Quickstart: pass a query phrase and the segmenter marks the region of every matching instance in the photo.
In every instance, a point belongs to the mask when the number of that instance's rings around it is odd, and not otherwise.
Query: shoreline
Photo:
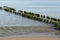
[[[55,30],[51,29],[51,27],[2,27],[0,28],[0,37],[12,37],[12,36],[14,37],[14,36],[19,36],[19,37],[22,36],[23,38],[24,36],[30,36],[31,35],[32,36],[33,35],[34,36],[34,35],[38,35],[38,36],[57,36],[58,35],[59,36],[58,34],[59,34],[59,31],[56,32]],[[56,34],[57,34],[57,35]]]
[[[59,40],[60,38],[60,37],[52,36],[26,36],[22,37],[16,36],[17,37],[13,36],[15,37],[4,37],[0,38],[0,40]]]
[[[0,38],[6,38],[4,37],[8,38],[17,37],[26,37],[35,36],[33,37],[40,36],[44,36],[55,37],[60,37],[60,35],[57,35],[53,33],[48,32],[50,33],[36,33],[26,34],[18,35],[14,35],[4,36],[0,36]]]

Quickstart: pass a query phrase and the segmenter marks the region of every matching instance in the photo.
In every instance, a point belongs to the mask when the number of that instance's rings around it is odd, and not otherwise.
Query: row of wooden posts
[[[54,24],[55,28],[56,29],[60,30],[60,19],[55,18],[43,15],[38,14],[36,13],[30,12],[19,10],[18,11],[18,12],[13,8],[5,6],[1,7],[0,6],[0,10],[5,10],[7,12],[13,13],[17,15],[20,15],[29,19],[31,19],[43,22],[50,24]]]

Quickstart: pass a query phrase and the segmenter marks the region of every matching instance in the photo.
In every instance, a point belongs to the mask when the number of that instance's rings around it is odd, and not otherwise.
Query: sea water
[[[2,0],[0,2],[0,6],[6,6],[14,8],[17,10],[29,11],[30,12],[38,13],[42,15],[48,16],[56,18],[60,18],[60,1],[58,0],[53,1],[55,0],[41,0],[43,1],[39,0],[30,0],[32,1],[28,0],[15,0],[17,1],[10,0],[12,1],[8,0],[9,1],[5,0],[4,1]],[[18,26],[23,26],[21,25],[26,26],[30,26],[30,25],[34,26],[35,24],[35,26],[39,25],[37,26],[43,25],[47,25],[45,24],[41,22],[42,23],[28,19],[25,18],[17,15],[11,14],[7,12],[3,11],[0,10],[0,25],[5,26],[9,25],[7,26],[11,25],[9,26],[15,26],[13,25]]]
[[[18,11],[19,10],[27,11],[41,14],[47,16],[58,18],[60,18],[60,1],[58,0],[41,0],[43,1],[39,0],[15,0],[17,1],[11,0],[6,1],[8,0],[1,0],[0,2],[0,6],[6,6],[14,8]],[[6,12],[2,10],[0,10],[0,27],[9,26],[7,27],[12,26],[29,26],[27,27],[32,26],[45,26],[43,27],[48,26],[54,26],[51,24],[47,24],[42,22],[34,21],[36,20],[31,20],[21,16],[10,13]],[[0,32],[0,36],[4,36],[13,35],[28,34],[30,34],[30,32],[22,32],[22,33],[18,31],[14,30],[10,31],[12,30],[7,30],[3,32],[1,30]],[[48,34],[49,35],[56,33],[55,32],[41,33],[42,32],[36,34],[41,34],[44,35],[42,34],[46,35]],[[34,35],[36,32],[33,32]],[[5,30],[4,27],[3,29]],[[53,30],[54,30],[54,29],[53,28]]]

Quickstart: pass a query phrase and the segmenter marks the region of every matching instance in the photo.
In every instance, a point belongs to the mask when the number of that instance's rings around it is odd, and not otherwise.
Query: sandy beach
[[[26,36],[24,37],[4,37],[0,38],[0,40],[60,40],[60,37],[52,36]]]

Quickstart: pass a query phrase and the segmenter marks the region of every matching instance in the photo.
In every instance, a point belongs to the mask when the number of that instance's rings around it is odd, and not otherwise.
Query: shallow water
[[[47,26],[48,25],[49,26],[53,24],[48,24],[41,22],[36,21],[25,18],[21,16],[9,13],[4,11],[0,11],[0,27],[5,26]]]
[[[23,35],[28,36],[35,35],[42,36],[59,36],[59,32],[57,33],[58,32],[54,30],[50,27],[51,28],[47,27],[43,28],[45,27],[0,27],[0,37],[6,37],[10,36],[8,37],[13,36],[25,36]],[[58,35],[56,35],[56,34],[57,34]]]

